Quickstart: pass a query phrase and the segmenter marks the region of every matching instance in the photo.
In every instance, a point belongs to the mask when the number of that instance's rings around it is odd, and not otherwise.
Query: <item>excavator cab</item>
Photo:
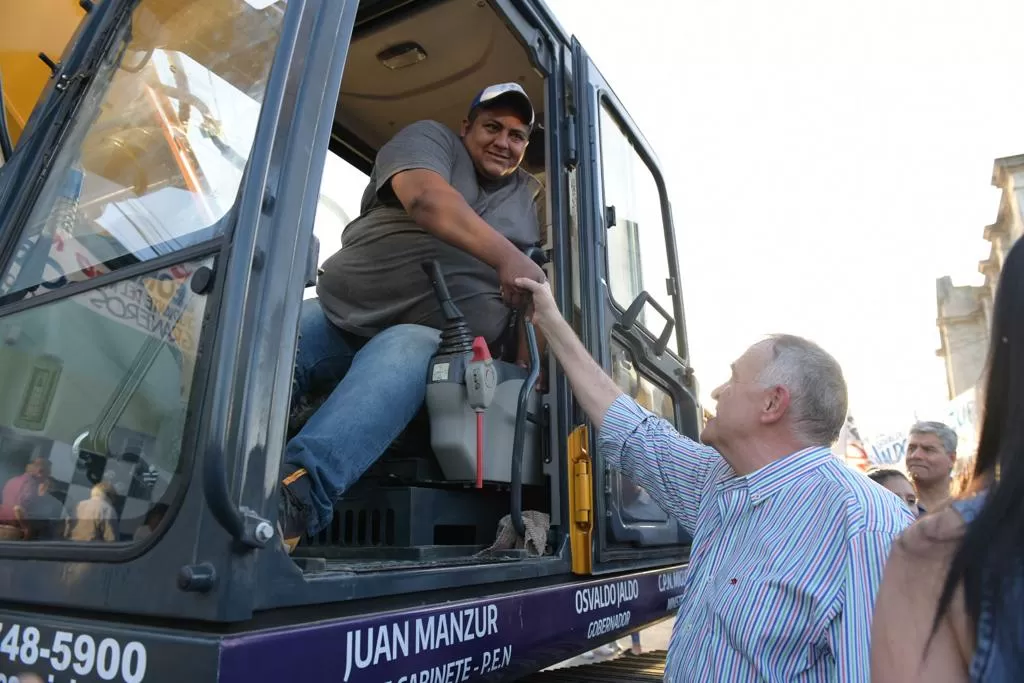
[[[337,503],[332,526],[287,554],[275,533],[282,457],[293,423],[290,407],[301,303],[310,296],[322,259],[344,244],[344,223],[356,214],[377,150],[406,124],[429,118],[457,129],[473,96],[488,83],[517,81],[531,94],[539,121],[525,167],[543,182],[537,206],[543,236],[533,255],[544,266],[562,311],[621,388],[692,437],[700,427],[696,381],[689,363],[672,218],[657,158],[585,52],[535,0],[104,0],[74,5],[81,18],[61,52],[46,47],[39,97],[0,167],[0,480],[9,493],[0,508],[0,600],[18,610],[99,615],[133,625],[163,623],[205,631],[233,624],[259,628],[311,623],[322,614],[365,613],[410,604],[675,565],[684,557],[690,540],[679,526],[593,451],[594,434],[553,359],[539,355],[527,324],[530,363],[526,369],[482,346],[447,296],[443,268],[421,263],[423,291],[433,291],[448,322],[426,377],[427,398],[421,414],[391,448]],[[19,84],[0,50],[6,109]],[[526,547],[523,518],[540,531],[538,543]],[[129,640],[111,635],[125,658]],[[493,548],[502,529],[513,541]]]

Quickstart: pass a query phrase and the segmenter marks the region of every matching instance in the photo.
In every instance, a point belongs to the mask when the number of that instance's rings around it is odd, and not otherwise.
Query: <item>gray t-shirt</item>
[[[361,336],[371,336],[388,327],[399,323],[416,323],[440,329],[445,323],[421,262],[436,259],[441,263],[451,295],[475,335],[482,335],[492,344],[507,328],[510,312],[501,299],[496,271],[472,255],[428,233],[411,219],[391,190],[390,180],[396,173],[411,169],[427,169],[437,172],[460,193],[481,218],[522,250],[540,240],[535,200],[542,188],[538,180],[522,169],[496,183],[480,178],[460,138],[442,123],[421,120],[403,129],[379,150],[361,205],[361,215],[347,226],[343,233],[343,247],[323,264],[316,290],[327,318],[341,328]]]

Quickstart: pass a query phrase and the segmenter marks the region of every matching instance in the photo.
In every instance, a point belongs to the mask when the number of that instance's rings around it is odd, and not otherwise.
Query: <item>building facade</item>
[[[981,376],[987,351],[995,291],[1003,264],[1011,246],[1024,232],[1021,208],[1024,204],[1024,155],[995,159],[991,183],[1001,190],[1000,203],[995,222],[984,228],[983,238],[990,243],[989,257],[979,263],[979,272],[985,277],[982,286],[954,286],[949,276],[937,279],[937,325],[940,337],[940,346],[936,353],[944,360],[947,380],[948,398],[952,400],[975,388]]]

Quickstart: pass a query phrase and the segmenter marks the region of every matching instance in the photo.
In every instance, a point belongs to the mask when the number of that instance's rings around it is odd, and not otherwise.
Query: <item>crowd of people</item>
[[[900,497],[916,517],[938,508],[949,500],[954,490],[953,474],[958,455],[958,438],[956,432],[946,424],[936,421],[918,421],[909,429],[905,462],[907,473],[891,467],[874,467],[866,473],[868,477]]]
[[[47,458],[35,456],[26,464],[24,472],[9,479],[0,492],[0,541],[24,540],[43,541],[66,540],[82,542],[112,542],[126,539],[120,516],[114,504],[117,489],[112,481],[104,479],[92,485],[87,498],[74,502],[67,498],[66,491],[59,496],[54,495],[54,481],[51,475],[51,463]],[[132,520],[134,527],[131,537],[136,541],[142,541],[154,531],[168,509],[167,503],[159,502],[150,507],[142,521]]]

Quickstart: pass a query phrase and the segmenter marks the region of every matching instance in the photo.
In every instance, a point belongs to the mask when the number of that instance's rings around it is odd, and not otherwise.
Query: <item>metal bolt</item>
[[[258,542],[262,543],[266,543],[272,539],[274,535],[274,530],[271,524],[265,521],[258,524],[255,529],[255,537]]]
[[[37,56],[51,71],[51,76],[56,73],[60,66],[49,57],[49,56],[42,52],[39,52]]]

